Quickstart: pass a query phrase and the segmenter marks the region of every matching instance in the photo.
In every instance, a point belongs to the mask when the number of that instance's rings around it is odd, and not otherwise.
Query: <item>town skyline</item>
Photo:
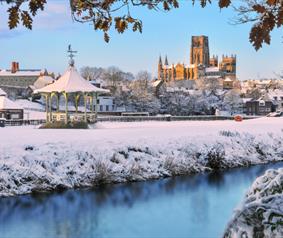
[[[10,31],[5,24],[1,26],[0,31],[3,58],[0,62],[0,69],[9,69],[12,61],[20,62],[20,68],[45,68],[55,73],[63,73],[68,65],[67,52],[67,47],[70,43],[78,52],[76,59],[77,69],[84,66],[103,67],[116,66],[125,71],[136,73],[141,70],[148,70],[154,78],[158,75],[156,69],[160,55],[164,58],[166,54],[170,64],[184,63],[189,64],[190,39],[192,35],[208,35],[210,43],[211,54],[220,57],[224,54],[237,54],[237,75],[240,80],[262,78],[273,78],[283,70],[283,57],[278,49],[283,47],[281,35],[278,30],[272,33],[272,41],[270,46],[265,45],[257,53],[248,41],[249,25],[239,25],[235,26],[228,23],[232,14],[230,9],[220,11],[215,4],[203,10],[197,6],[193,7],[187,3],[181,3],[187,5],[168,13],[158,12],[150,12],[145,9],[140,9],[133,13],[142,18],[144,25],[144,30],[143,34],[127,32],[121,36],[112,30],[110,43],[104,43],[102,33],[93,31],[92,26],[72,22],[68,5],[61,1],[49,1],[45,12],[39,14],[34,20],[34,29],[30,31],[22,28]],[[7,23],[6,15],[4,7],[1,11],[1,21]]]

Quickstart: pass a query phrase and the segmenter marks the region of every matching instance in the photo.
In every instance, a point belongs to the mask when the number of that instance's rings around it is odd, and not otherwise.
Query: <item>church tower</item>
[[[206,36],[192,36],[191,43],[190,60],[190,64],[200,65],[200,64],[206,67],[209,67],[209,63],[210,59],[209,54],[209,46],[208,37]]]
[[[159,56],[158,69],[158,80],[163,80],[163,68],[161,56]]]

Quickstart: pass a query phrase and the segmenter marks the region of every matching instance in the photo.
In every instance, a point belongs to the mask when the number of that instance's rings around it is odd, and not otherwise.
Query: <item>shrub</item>
[[[218,133],[222,136],[229,137],[235,137],[241,135],[237,132],[232,132],[228,130],[223,130]]]
[[[223,148],[219,145],[215,145],[210,149],[206,155],[207,162],[206,166],[214,170],[219,170],[223,168],[223,162],[225,158],[225,152]]]
[[[64,122],[57,121],[55,122],[48,122],[39,127],[41,128],[39,129],[88,129],[88,124],[85,122],[68,122],[67,124]]]

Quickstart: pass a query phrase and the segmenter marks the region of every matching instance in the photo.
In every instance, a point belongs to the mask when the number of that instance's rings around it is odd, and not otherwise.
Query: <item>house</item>
[[[274,89],[276,90],[272,90],[268,92],[268,96],[272,99],[275,106],[276,106],[276,110],[281,111],[283,111],[283,90],[279,89]]]
[[[0,118],[4,118],[7,120],[18,120],[23,119],[23,108],[16,103],[7,98],[7,94],[0,88]]]
[[[27,97],[31,95],[32,91],[33,90],[29,87],[32,85],[37,81],[39,77],[45,75],[49,75],[49,74],[46,70],[34,69],[20,69],[19,67],[19,63],[17,62],[12,62],[11,69],[7,70],[0,70],[0,87],[5,90],[9,98]]]
[[[249,115],[259,115],[263,116],[269,114],[270,112],[274,112],[276,108],[274,104],[272,99],[267,95],[265,95],[256,100],[251,100],[246,102],[246,114]]]
[[[99,96],[98,99],[98,112],[114,112],[116,111],[116,107],[114,97],[110,96]]]
[[[224,79],[223,82],[223,89],[229,89],[227,90],[232,89],[233,89],[233,80],[230,78],[228,77]]]

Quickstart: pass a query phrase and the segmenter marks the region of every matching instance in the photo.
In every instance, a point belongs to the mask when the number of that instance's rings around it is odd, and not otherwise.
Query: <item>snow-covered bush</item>
[[[228,226],[223,237],[244,237],[248,238],[259,237],[283,237],[283,168],[278,170],[267,170],[264,175],[257,178],[247,193],[244,201],[235,213],[234,217]]]
[[[99,139],[100,130],[74,130],[71,134],[90,136],[85,138],[80,137],[74,142],[70,142],[67,138],[63,138],[56,142],[48,137],[39,142],[32,140],[26,144],[20,142],[16,144],[4,141],[0,145],[1,152],[0,157],[0,196],[7,196],[42,191],[49,191],[59,189],[96,186],[97,184],[136,181],[209,171],[222,170],[230,168],[283,160],[282,133],[257,135],[247,133],[233,132],[229,130],[217,131],[215,136],[209,138],[189,136],[181,137],[169,136],[169,140],[163,139],[164,134],[155,138],[143,140],[123,139],[117,144],[112,137],[106,137]],[[37,133],[45,133],[50,136],[51,131],[37,130]],[[57,135],[62,135],[66,132],[56,130]],[[128,130],[134,135],[133,130]],[[189,132],[191,130],[183,128]]]

